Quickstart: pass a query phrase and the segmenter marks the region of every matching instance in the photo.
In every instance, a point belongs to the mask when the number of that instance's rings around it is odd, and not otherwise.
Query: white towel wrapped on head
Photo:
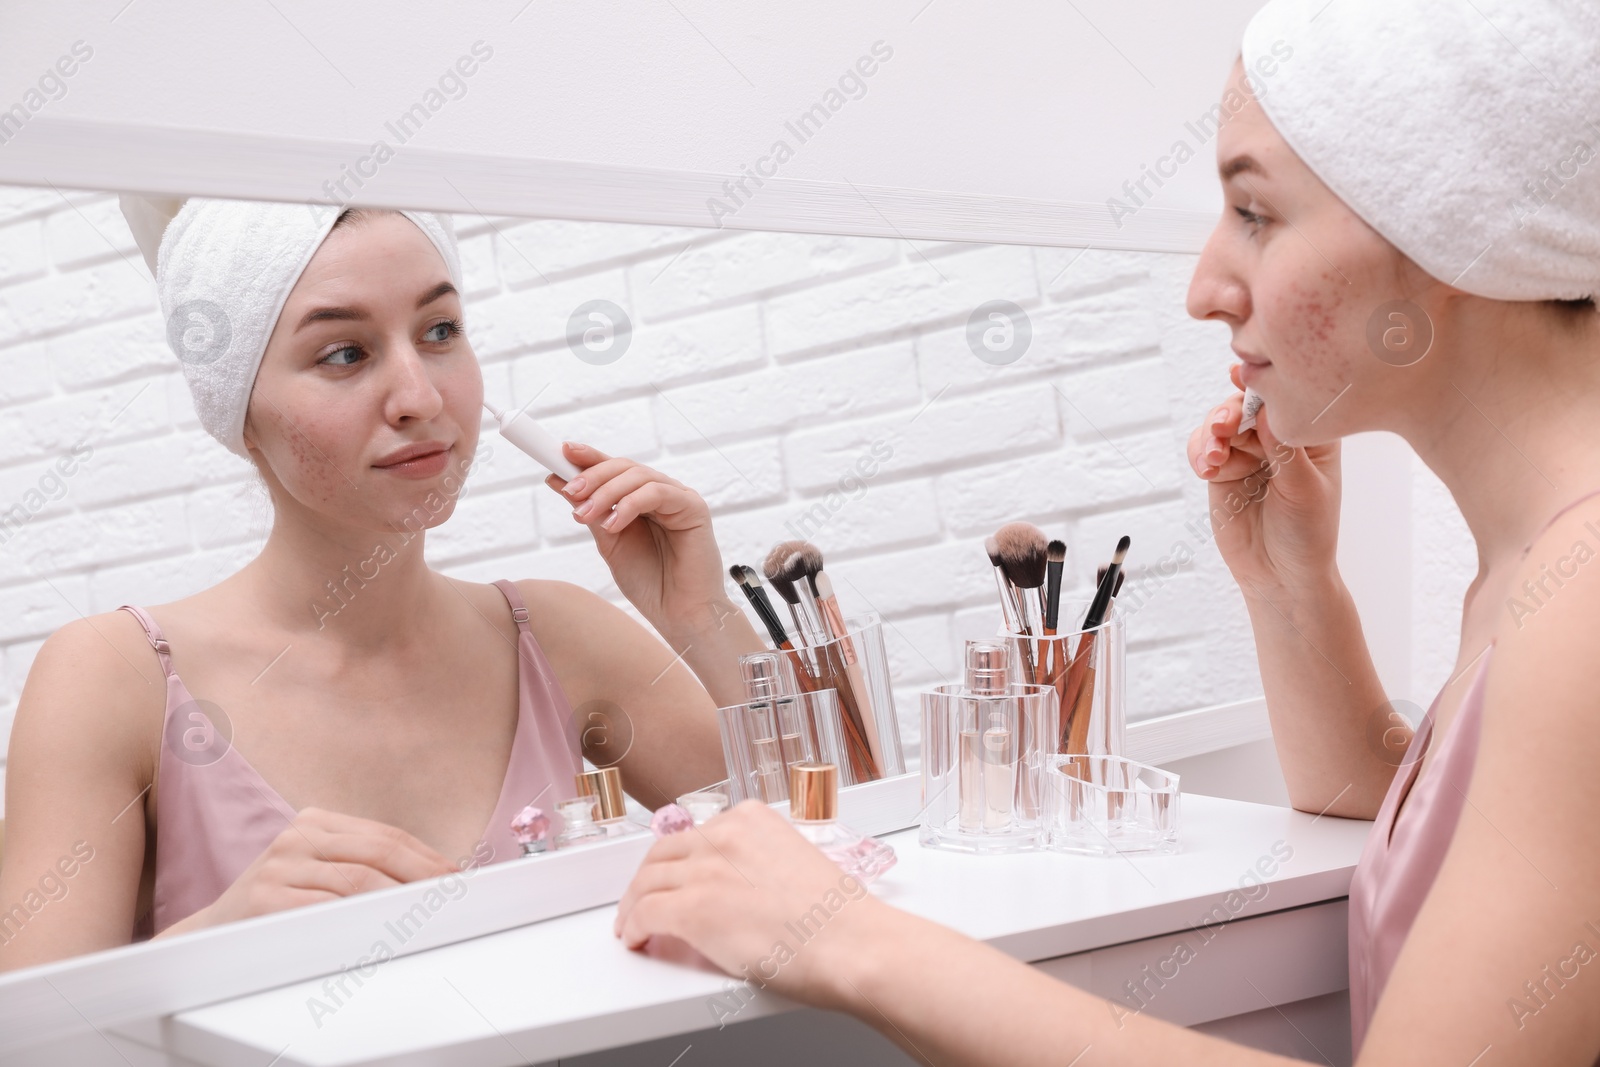
[[[1600,294],[1600,4],[1595,0],[1271,0],[1250,21],[1242,39],[1245,68],[1252,71],[1277,41],[1292,49],[1292,58],[1279,64],[1260,106],[1291,148],[1351,209],[1431,276],[1469,293],[1502,300],[1576,299]]]
[[[175,200],[123,195],[121,207],[148,263],[152,262],[169,344],[181,363],[202,427],[236,454],[249,456],[241,435],[250,394],[265,348],[287,297],[342,211],[321,205],[208,199]],[[408,211],[401,213],[419,227],[439,251],[451,281],[460,289],[463,285],[454,233],[448,216]]]

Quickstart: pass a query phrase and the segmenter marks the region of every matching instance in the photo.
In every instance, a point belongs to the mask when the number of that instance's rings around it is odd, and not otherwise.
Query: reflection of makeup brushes
[[[807,544],[802,541],[786,541],[775,545],[764,561],[762,570],[766,579],[787,603],[796,627],[796,635],[805,645],[814,645],[827,639],[810,589],[797,587],[798,574],[791,576],[786,572],[785,565],[798,548]]]
[[[875,768],[884,767],[884,753],[864,668],[849,636],[844,617],[831,583],[831,579],[823,569],[823,553],[809,542],[798,542],[785,570],[786,576],[793,576],[791,568],[798,569],[815,595],[817,607],[826,631],[834,641],[865,737]]]
[[[1092,663],[1098,636],[1095,632],[1103,623],[1121,573],[1121,568],[1131,543],[1130,537],[1124,536],[1119,541],[1114,557],[1098,584],[1094,598],[1083,622],[1083,633],[1077,652],[1068,668],[1062,709],[1060,753],[1079,755],[1086,753],[1091,714],[1095,672]]]
[[[1039,528],[1027,522],[1013,522],[1003,526],[993,535],[1000,571],[1013,591],[1011,595],[1018,610],[1020,626],[1018,632],[1029,638],[1037,636],[1044,611],[1044,586],[1047,570],[1047,539]],[[1038,683],[1030,639],[1018,643],[1026,650],[1023,665],[1025,683]],[[1024,590],[1036,590],[1035,597],[1030,598]]]
[[[745,565],[735,564],[730,569],[730,574],[742,590],[761,622],[766,628],[775,647],[781,650],[794,648],[785,630],[753,569]]]
[[[874,780],[881,776],[874,747],[869,739],[876,736],[875,722],[869,735],[867,723],[872,707],[862,699],[866,691],[864,676],[848,640],[831,640],[844,635],[830,633],[834,620],[825,615],[814,576],[821,571],[822,559],[820,551],[806,541],[786,541],[774,547],[763,566],[769,580],[789,602],[798,620],[803,615],[809,624],[815,619],[807,642],[816,647],[817,685],[836,689],[846,736],[846,745],[856,782]],[[839,610],[829,582],[827,586],[832,613]],[[841,613],[836,624],[843,626]]]

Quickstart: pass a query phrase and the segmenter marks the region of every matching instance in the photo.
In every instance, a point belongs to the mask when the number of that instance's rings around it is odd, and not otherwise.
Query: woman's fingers
[[[371,868],[396,882],[409,882],[451,873],[458,869],[438,852],[404,830],[373,820],[309,807],[300,814],[286,833],[295,833],[316,858],[331,864],[352,863]]]

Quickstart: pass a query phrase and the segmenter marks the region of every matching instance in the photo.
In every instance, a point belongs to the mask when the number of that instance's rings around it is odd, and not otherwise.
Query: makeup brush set
[[[808,760],[836,763],[846,786],[901,774],[905,771],[880,622],[874,616],[847,617],[824,565],[823,553],[813,543],[795,540],[777,543],[765,558],[760,575],[748,565],[736,564],[729,570],[766,631],[782,662],[781,683],[775,687],[762,653],[742,658],[748,698],[763,709],[776,694],[804,696],[832,691],[833,699],[791,701],[775,705],[772,731],[778,750],[752,754],[748,764],[765,768],[758,781],[778,783],[776,757],[780,753],[783,765]],[[766,732],[758,727],[749,743],[742,740],[729,753],[730,776],[746,763],[742,753]],[[769,584],[786,605],[792,627],[787,629],[766,590]],[[728,716],[724,717],[724,743],[728,745]]]

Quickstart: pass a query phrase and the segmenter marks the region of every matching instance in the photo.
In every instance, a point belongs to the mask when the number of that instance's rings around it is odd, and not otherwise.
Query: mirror
[[[455,215],[462,293],[417,310],[376,281],[444,276],[414,227],[384,212],[342,228],[319,292],[382,304],[369,322],[324,316],[301,346],[269,347],[270,408],[252,401],[247,429],[270,462],[265,473],[205,433],[173,344],[203,358],[221,323],[193,313],[175,333],[159,312],[152,278],[113,193],[0,189],[0,564],[6,717],[28,688],[40,724],[7,762],[8,798],[49,795],[56,775],[102,791],[108,809],[94,826],[22,804],[9,811],[0,875],[0,960],[34,963],[113,945],[92,923],[49,948],[27,948],[55,911],[142,916],[150,911],[160,841],[131,856],[126,824],[149,816],[152,794],[124,788],[157,758],[195,793],[171,792],[188,836],[167,853],[201,855],[210,837],[271,841],[298,807],[391,814],[449,862],[482,862],[475,826],[564,797],[514,788],[504,767],[570,796],[572,781],[519,730],[512,708],[552,708],[593,765],[615,765],[635,803],[653,807],[726,775],[712,708],[738,696],[736,654],[768,643],[726,567],[761,564],[776,541],[808,540],[822,551],[843,613],[879,617],[908,771],[918,767],[918,690],[958,679],[961,637],[995,633],[1000,615],[983,539],[1002,523],[1025,518],[1068,542],[1067,586],[1083,596],[1119,536],[1128,533],[1129,716],[1135,720],[1260,693],[1243,607],[1212,545],[1204,487],[1185,473],[1187,431],[1226,388],[1227,330],[1186,319],[1182,303],[1194,256]],[[635,605],[571,505],[477,407],[470,359],[447,354],[453,301],[491,403],[527,413],[552,433],[649,466],[701,495],[714,523],[719,599],[699,641],[653,629],[648,595]],[[448,466],[376,472],[399,438],[357,376],[361,354],[337,348],[355,336],[370,349],[408,340],[452,385],[434,393],[418,378],[390,382],[390,403],[455,413],[462,443],[479,436],[416,530],[390,507]],[[165,678],[157,651],[122,604],[151,608],[186,690]],[[520,581],[538,651],[530,661],[498,579]],[[337,907],[339,889],[292,895],[306,909]],[[120,722],[84,709],[97,693],[130,713]],[[206,794],[206,771],[227,769],[230,793]],[[47,638],[67,627],[60,655],[40,657]],[[180,878],[173,892],[215,901]]]

